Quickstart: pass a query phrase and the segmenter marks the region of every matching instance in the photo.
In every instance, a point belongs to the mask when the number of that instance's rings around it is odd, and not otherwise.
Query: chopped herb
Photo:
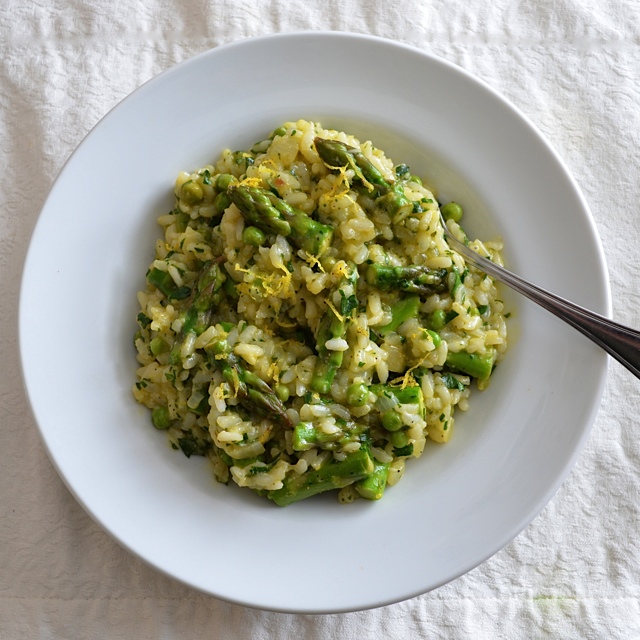
[[[358,308],[358,301],[356,296],[354,295],[347,297],[341,289],[338,290],[341,296],[340,312],[342,316],[351,316],[351,311]]]
[[[445,420],[445,415],[443,412],[439,417],[439,421],[442,422]]]
[[[447,324],[457,317],[459,316],[458,312],[451,310],[445,314],[444,321],[445,326]]]
[[[184,438],[178,438],[178,445],[185,455],[189,458],[198,451],[198,445],[196,441],[191,437],[186,437]]]
[[[399,456],[409,456],[413,454],[413,444],[411,443],[403,447],[398,448],[394,448],[393,451],[394,455]]]
[[[146,388],[148,383],[148,380],[144,379],[139,380],[141,381],[136,382],[136,388],[139,390],[143,389],[141,388]]]
[[[400,164],[395,167],[395,172],[397,177],[401,177],[405,175],[410,173],[410,168],[405,164]]]
[[[449,389],[456,389],[460,391],[464,391],[465,387],[463,383],[455,376],[451,373],[448,372],[441,375],[441,379],[445,386]]]
[[[151,319],[147,317],[144,313],[140,312],[137,317],[137,320],[139,324],[143,329],[148,327],[151,323]]]
[[[211,176],[211,175],[208,169],[205,169],[201,175],[203,176],[203,181],[202,179],[203,184],[210,185],[212,185]]]
[[[489,305],[478,305],[477,308],[480,315],[484,315],[488,310],[489,309]]]

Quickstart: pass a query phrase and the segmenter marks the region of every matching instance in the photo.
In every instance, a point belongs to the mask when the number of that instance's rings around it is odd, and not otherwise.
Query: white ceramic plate
[[[498,233],[505,239],[507,264],[520,274],[600,313],[611,313],[604,257],[588,207],[563,163],[534,128],[513,106],[459,68],[412,48],[381,39],[337,33],[301,33],[248,40],[206,52],[167,71],[138,89],[104,118],[76,150],[56,180],[36,226],[26,261],[21,292],[20,343],[24,375],[33,411],[53,463],[75,497],[93,517],[126,548],[166,574],[219,598],[266,609],[299,612],[337,612],[379,606],[412,597],[456,578],[497,552],[531,521],[553,495],[576,459],[597,411],[606,373],[606,356],[585,339],[533,305],[504,292],[513,312],[511,349],[494,376],[490,390],[473,396],[470,411],[458,419],[453,440],[446,446],[432,446],[419,461],[410,461],[403,480],[379,502],[358,501],[346,507],[327,495],[282,509],[248,491],[216,484],[204,460],[189,459],[167,447],[166,437],[151,427],[148,412],[134,402],[130,391],[136,366],[132,344],[139,290],[159,232],[155,218],[172,207],[172,184],[180,169],[194,169],[217,157],[222,148],[244,149],[286,120],[305,118],[367,138],[465,206],[466,231],[486,237]]]

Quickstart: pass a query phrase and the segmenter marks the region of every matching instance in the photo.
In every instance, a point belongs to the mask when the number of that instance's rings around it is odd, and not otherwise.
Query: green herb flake
[[[455,376],[451,373],[445,373],[441,375],[441,379],[444,385],[449,389],[456,389],[460,391],[464,391],[465,387],[463,383]]]
[[[451,310],[445,314],[445,319],[444,317],[445,324],[447,324],[457,317],[459,316],[458,312]]]
[[[137,317],[137,320],[139,324],[143,329],[148,327],[151,323],[152,322],[150,318],[144,314],[145,313],[140,312]]]
[[[188,438],[178,438],[178,445],[185,455],[185,456],[189,458],[198,451],[198,447],[197,442],[192,438]]]
[[[343,316],[350,316],[353,310],[358,308],[358,301],[356,296],[352,295],[347,297],[340,288],[339,292],[341,296],[340,313]]]

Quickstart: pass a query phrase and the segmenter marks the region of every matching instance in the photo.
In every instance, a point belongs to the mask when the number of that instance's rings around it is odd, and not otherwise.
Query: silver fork
[[[576,329],[593,341],[633,373],[636,377],[640,378],[640,332],[619,324],[569,301],[525,280],[517,275],[481,256],[475,251],[454,237],[441,214],[445,237],[450,247],[465,258],[468,263],[518,292],[544,308]]]

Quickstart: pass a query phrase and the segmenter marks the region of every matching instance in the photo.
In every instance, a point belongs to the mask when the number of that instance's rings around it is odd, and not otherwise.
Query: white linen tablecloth
[[[237,639],[524,638],[640,638],[640,434],[639,401],[640,382],[615,362],[611,365],[602,407],[589,440],[569,477],[553,500],[524,532],[487,562],[447,586],[408,601],[372,611],[326,616],[297,616],[252,610],[204,596],[158,573],[124,551],[87,516],[58,477],[43,448],[22,388],[17,343],[17,307],[21,269],[31,230],[53,180],[77,144],[108,110],[150,77],[199,52],[238,39],[267,33],[312,29],[356,31],[406,42],[451,61],[489,83],[529,116],[565,160],[591,206],[609,264],[615,320],[640,328],[640,157],[640,3],[636,0],[561,0],[470,2],[463,0],[329,0],[322,2],[299,0],[114,0],[5,0],[0,6],[0,145],[3,170],[0,185],[0,316],[2,331],[0,341],[0,639],[88,638]]]

